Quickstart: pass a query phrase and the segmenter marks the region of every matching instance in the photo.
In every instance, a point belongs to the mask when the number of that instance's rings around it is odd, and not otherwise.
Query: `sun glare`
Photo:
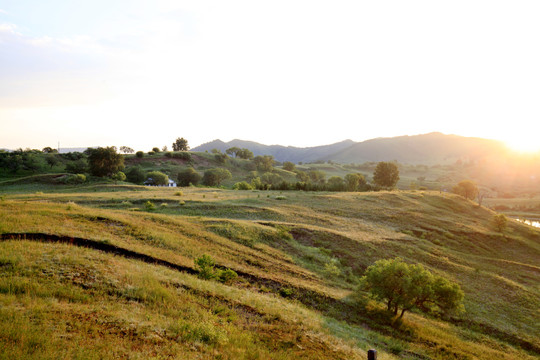
[[[522,137],[511,140],[505,142],[508,147],[513,150],[522,153],[533,153],[540,152],[540,141],[533,137],[527,138],[529,137]]]

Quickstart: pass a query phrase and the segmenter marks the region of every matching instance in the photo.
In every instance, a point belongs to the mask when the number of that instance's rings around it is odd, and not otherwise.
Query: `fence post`
[[[368,360],[377,360],[377,354],[376,350],[372,349],[370,349],[367,354],[368,356]]]

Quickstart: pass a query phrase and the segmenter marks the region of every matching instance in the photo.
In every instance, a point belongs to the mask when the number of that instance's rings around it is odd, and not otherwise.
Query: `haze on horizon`
[[[539,2],[459,1],[448,3],[425,1],[356,2],[276,1],[269,3],[249,1],[132,1],[126,0],[73,2],[67,1],[5,0],[0,3],[0,148],[40,148],[51,146],[73,147],[123,145],[147,151],[154,146],[170,145],[178,137],[186,137],[192,147],[218,138],[224,141],[235,139],[302,147],[329,144],[348,139],[361,141],[373,138],[439,132],[501,140],[520,150],[540,150],[536,126],[540,118],[540,46]]]

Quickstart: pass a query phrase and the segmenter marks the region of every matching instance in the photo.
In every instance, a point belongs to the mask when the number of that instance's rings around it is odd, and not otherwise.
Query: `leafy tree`
[[[161,152],[159,151],[161,150],[157,147],[153,147],[152,150],[152,152],[157,153]]]
[[[237,152],[236,156],[242,159],[253,159],[254,155],[251,151],[245,148],[244,148]]]
[[[345,187],[347,191],[356,191],[365,187],[366,183],[365,177],[361,174],[346,174],[344,178],[345,183]]]
[[[506,216],[503,214],[496,214],[493,219],[495,227],[496,227],[497,231],[502,232],[506,229],[508,220]]]
[[[270,172],[266,172],[261,176],[261,180],[263,184],[272,185],[270,186],[275,186],[283,182],[283,178],[278,174],[277,174]]]
[[[198,185],[201,180],[201,176],[194,168],[190,167],[185,170],[180,172],[177,179],[178,181],[178,185],[183,186]]]
[[[373,176],[373,180],[376,185],[386,188],[393,188],[397,183],[399,179],[399,172],[398,168],[396,164],[392,162],[379,162],[376,167]]]
[[[167,175],[159,171],[152,171],[147,174],[147,183],[150,185],[157,185],[155,186],[164,185],[168,185],[169,179]]]
[[[50,147],[46,147],[41,150],[43,151],[41,152],[50,154],[53,153],[58,153],[58,150],[56,149],[54,149]]]
[[[266,155],[262,156],[257,156],[254,158],[254,162],[258,170],[267,172],[272,170],[275,162],[273,156],[269,155]]]
[[[396,316],[401,308],[400,319],[404,313],[413,309],[418,309],[425,312],[434,311],[445,313],[463,310],[463,300],[464,294],[459,285],[440,276],[434,275],[420,264],[414,265],[405,263],[401,258],[379,260],[367,268],[361,282],[364,289],[368,290],[375,299],[385,302],[388,310]]]
[[[237,155],[241,150],[240,148],[236,147],[232,147],[228,149],[226,149],[225,153],[231,156],[234,155],[236,158],[237,156]]]
[[[205,171],[202,180],[203,184],[209,186],[218,186],[220,185],[222,181],[232,178],[232,174],[227,169],[219,168],[214,168]]]
[[[214,155],[216,162],[218,162],[220,164],[224,164],[228,162],[229,158],[230,157],[226,154],[221,153],[217,153]]]
[[[21,166],[25,169],[31,171],[33,174],[42,168],[42,162],[40,162],[39,158],[33,152],[29,152],[25,151],[22,157],[23,161]]]
[[[173,151],[187,151],[189,150],[188,141],[182,137],[183,138],[177,138],[175,142],[172,145]]]
[[[344,191],[345,189],[345,184],[344,179],[338,176],[334,176],[330,178],[329,178],[327,183],[328,185],[328,189],[331,191]]]
[[[162,150],[163,152],[167,152],[168,151],[168,147],[166,145],[164,146],[163,146]]]
[[[475,182],[474,182],[470,180],[462,180],[464,181],[460,181],[457,185],[452,188],[452,191],[456,194],[460,195],[466,198],[467,199],[473,200],[476,196],[478,193],[478,188]]]
[[[296,171],[296,177],[298,181],[303,182],[308,182],[310,179],[309,175],[306,172],[302,171]]]
[[[307,174],[309,178],[310,181],[314,183],[324,184],[326,175],[323,171],[319,170],[309,170]]]
[[[93,175],[102,177],[105,176],[110,176],[115,173],[116,173],[124,168],[124,159],[122,155],[117,153],[115,147],[107,147],[105,148],[99,147],[96,149],[87,149],[89,154],[88,159],[90,171]]]
[[[137,184],[141,184],[145,181],[147,177],[145,171],[139,166],[134,166],[127,169],[126,174],[126,178],[129,182]]]
[[[86,158],[82,157],[77,160],[71,161],[67,163],[66,164],[66,170],[67,172],[77,174],[86,172],[88,168],[88,162]]]
[[[136,157],[139,158],[143,158],[144,156],[144,152],[142,151],[137,151],[136,153]]]
[[[50,167],[51,168],[57,165],[61,162],[57,156],[53,153],[48,153],[46,157],[46,161],[47,163]]]
[[[120,146],[119,150],[125,154],[130,153],[130,154],[134,152],[135,151],[131,148],[127,146]]]
[[[283,163],[283,169],[289,171],[294,171],[295,169],[295,164],[289,161],[287,161]]]

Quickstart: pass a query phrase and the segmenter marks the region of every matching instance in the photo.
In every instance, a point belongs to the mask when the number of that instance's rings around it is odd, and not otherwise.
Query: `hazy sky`
[[[155,146],[169,145],[178,137],[186,137],[192,147],[217,138],[226,141],[237,138],[269,144],[308,146],[327,144],[347,139],[359,141],[371,138],[425,133],[433,131],[498,139],[529,148],[540,149],[540,6],[540,1],[455,1],[313,1],[288,1],[65,0],[0,0],[0,148],[57,146],[68,147],[123,145],[146,151]]]

